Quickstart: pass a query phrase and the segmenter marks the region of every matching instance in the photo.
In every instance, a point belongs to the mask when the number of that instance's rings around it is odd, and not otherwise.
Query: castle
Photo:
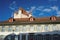
[[[52,16],[51,17],[44,17],[44,18],[34,18],[31,13],[26,12],[26,10],[23,9],[23,8],[19,8],[19,10],[18,11],[14,12],[14,17],[13,18],[11,17],[11,18],[9,18],[8,20],[2,22],[0,22],[0,38],[1,40],[43,40],[44,39],[45,40],[45,39],[47,40],[50,40],[50,39],[53,40],[54,39],[55,40],[54,38],[55,36],[51,36],[51,35],[56,34],[60,35],[59,31],[60,31],[60,17]],[[44,35],[46,35],[47,34],[49,39],[46,39],[46,37]],[[60,38],[58,38],[56,40]],[[50,34],[52,34],[50,35]],[[53,37],[51,38],[51,37]],[[50,36],[49,35],[50,35]],[[13,37],[14,36],[14,37]],[[59,36],[60,37],[60,36]],[[45,39],[44,38],[45,38]],[[52,38],[53,38],[53,39]]]

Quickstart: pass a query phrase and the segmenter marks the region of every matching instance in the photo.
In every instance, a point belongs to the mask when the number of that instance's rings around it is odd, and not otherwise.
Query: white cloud
[[[57,14],[60,14],[60,11],[58,11]]]
[[[60,11],[57,12],[57,17],[59,17],[60,15]]]
[[[48,8],[47,8],[42,11],[44,12],[51,12],[52,10]]]
[[[12,10],[15,10],[17,7],[16,1],[14,1],[10,4],[9,8]]]
[[[60,15],[60,11],[58,7],[59,6],[54,6],[47,8],[44,6],[40,8],[37,9],[43,12],[38,15],[44,15],[43,11],[44,12],[50,12],[55,11],[57,15],[55,15],[59,17]]]
[[[31,8],[26,8],[29,9]]]
[[[45,13],[40,13],[39,16],[43,15]]]
[[[55,15],[58,17],[60,17],[60,15]]]
[[[16,3],[16,1],[13,1],[13,3]]]
[[[28,13],[29,13],[29,11],[25,11]]]
[[[54,10],[58,11],[58,7],[56,6],[52,6],[54,7],[49,7],[53,10]]]
[[[33,5],[29,11],[29,13],[33,11],[36,7],[34,6]]]
[[[58,7],[59,6],[53,6],[46,8],[46,6],[41,6],[37,7],[33,6],[30,8],[29,9],[31,10],[27,11],[29,13],[35,11],[35,13],[38,12],[34,10],[36,10],[40,11],[39,16],[46,14],[43,12],[49,12],[47,13],[52,12],[56,12],[57,15],[55,15],[59,17],[60,15],[60,11]]]
[[[8,7],[12,10],[14,10],[16,9],[12,7]]]
[[[60,15],[60,9],[59,11],[58,6],[54,6],[50,8],[53,10],[55,10],[57,15],[55,16],[59,17]]]
[[[54,6],[49,8],[53,9],[51,10],[55,10],[57,15],[55,16],[60,17],[60,11],[58,7],[59,6]]]
[[[41,10],[45,7],[44,6],[40,6],[35,9],[38,10],[43,11]]]
[[[33,6],[32,5],[31,10],[33,10],[37,7]]]

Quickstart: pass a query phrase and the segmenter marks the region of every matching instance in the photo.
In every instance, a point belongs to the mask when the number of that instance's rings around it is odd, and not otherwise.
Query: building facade
[[[59,40],[60,38],[59,38],[60,37],[60,17],[52,16],[51,17],[44,17],[44,18],[35,18],[31,14],[27,13],[24,9],[21,8],[21,9],[18,10],[19,11],[14,13],[14,17],[13,18],[9,18],[7,21],[0,22],[0,40],[57,40],[58,39]],[[57,38],[55,39],[55,37]],[[57,36],[57,37],[56,36]]]

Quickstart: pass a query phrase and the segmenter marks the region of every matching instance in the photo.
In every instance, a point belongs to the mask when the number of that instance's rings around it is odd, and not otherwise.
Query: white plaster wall
[[[12,29],[13,30],[14,29],[15,30],[14,33],[17,34],[21,33],[25,33],[38,32],[45,32],[56,31],[56,30],[60,31],[60,24],[46,24],[48,25],[44,24],[39,24],[41,25],[36,24],[34,25],[18,25],[6,26],[0,26],[0,31],[0,35],[7,35],[12,33],[14,32],[12,31],[10,32],[9,33],[8,29],[3,32],[1,30],[3,29],[1,27],[5,27],[6,28],[11,27]],[[18,30],[16,32],[16,28],[18,28]],[[45,29],[46,26],[48,30]]]
[[[14,14],[14,18],[21,18],[22,13],[20,9],[17,14],[15,12]]]
[[[21,18],[21,14],[18,14],[14,13],[14,18]]]
[[[29,16],[22,14],[22,11],[20,10],[19,9],[18,14],[14,13],[14,18],[29,18],[33,15],[29,14]]]
[[[23,14],[22,13],[21,18],[29,18],[29,16]]]

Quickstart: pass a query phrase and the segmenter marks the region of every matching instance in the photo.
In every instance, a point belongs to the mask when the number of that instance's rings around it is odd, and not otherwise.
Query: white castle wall
[[[18,13],[14,13],[14,18],[28,18],[32,16],[30,13],[29,16],[22,14],[22,11],[20,10],[19,9]]]
[[[18,12],[19,13],[14,13],[14,18],[21,18],[22,13],[20,9]]]
[[[60,24],[42,24],[40,25],[37,24],[33,25],[14,25],[10,26],[12,25],[8,26],[0,26],[0,35],[7,35],[13,33],[13,29],[15,34],[24,33],[29,33],[42,32],[47,32],[56,31],[60,31]],[[2,32],[2,30],[3,30],[3,31]]]

